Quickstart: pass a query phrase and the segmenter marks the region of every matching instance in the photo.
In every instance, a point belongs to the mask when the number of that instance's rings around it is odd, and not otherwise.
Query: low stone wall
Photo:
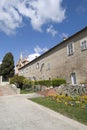
[[[9,82],[2,82],[1,84],[2,86],[9,85]]]
[[[85,85],[74,85],[76,86],[70,85],[62,85],[58,87],[55,88],[56,92],[61,95],[61,94],[66,95],[78,95],[87,94],[87,84]]]
[[[8,82],[3,82],[2,80],[2,76],[0,76],[0,85],[5,86],[3,85],[8,85],[10,83]]]
[[[10,84],[10,86],[16,94],[20,94],[20,88],[17,88],[14,84]]]
[[[50,87],[42,86],[40,85],[36,85],[32,88],[36,91],[42,91],[53,88],[59,95],[78,95],[87,94],[87,84],[83,85],[73,85],[75,86],[71,85],[61,85],[54,88],[52,86]]]
[[[2,76],[0,76],[0,86],[2,83]]]

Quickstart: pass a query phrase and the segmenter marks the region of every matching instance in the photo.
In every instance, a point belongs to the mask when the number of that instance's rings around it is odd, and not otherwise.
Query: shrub
[[[51,86],[51,80],[41,80],[39,81],[35,81],[35,85],[41,85],[42,86],[43,85],[49,87]]]
[[[36,85],[39,85],[39,81],[34,81],[35,86]]]
[[[27,89],[32,87],[32,81],[28,80],[30,79],[25,78],[23,81],[23,88],[21,89]]]
[[[42,86],[43,85],[49,87],[52,85],[55,87],[55,86],[59,86],[61,84],[66,84],[66,83],[65,79],[55,79],[51,80],[45,80],[35,81],[35,85],[41,85]]]
[[[58,79],[53,79],[52,81],[52,85],[53,87],[58,86],[62,84],[66,84],[66,80],[64,79],[60,79],[56,78]]]
[[[50,87],[52,84],[51,80],[44,80],[44,85],[48,87]]]
[[[10,84],[15,84],[17,87],[22,89],[23,85],[23,80],[24,82],[25,77],[21,76],[14,76],[14,77],[10,79]]]
[[[39,85],[44,85],[44,80],[37,81],[39,82]]]

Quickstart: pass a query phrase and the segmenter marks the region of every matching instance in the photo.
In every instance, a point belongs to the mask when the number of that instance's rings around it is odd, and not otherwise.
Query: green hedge
[[[51,81],[49,80],[42,80],[38,81],[35,81],[35,85],[43,85],[49,87],[51,86]]]
[[[62,84],[66,84],[66,80],[64,79],[60,79],[56,78],[58,79],[46,80],[34,81],[30,81],[30,80],[22,76],[14,76],[14,77],[10,79],[10,84],[16,84],[17,87],[23,89],[31,88],[31,87],[35,85],[48,86],[46,87],[54,86],[52,87],[58,86]]]
[[[32,87],[32,81],[28,80],[30,79],[25,78],[23,81],[23,88],[21,89],[28,89]]]
[[[59,79],[58,77],[57,79],[53,79],[52,81],[52,85],[53,87],[58,86],[62,84],[66,84],[66,80],[64,79],[59,78],[61,79]]]
[[[35,85],[43,85],[48,87],[53,86],[53,87],[58,86],[62,84],[66,84],[66,80],[64,79],[60,79],[56,78],[58,79],[46,80],[35,81]]]

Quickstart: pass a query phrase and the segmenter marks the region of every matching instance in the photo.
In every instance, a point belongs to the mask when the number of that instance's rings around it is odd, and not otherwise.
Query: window
[[[44,63],[42,63],[41,66],[40,71],[42,71],[44,66]]]
[[[67,53],[68,55],[72,55],[74,52],[74,44],[72,43],[68,43],[67,46]]]
[[[50,70],[50,63],[48,63],[48,70]]]
[[[24,73],[23,69],[22,72],[23,73]]]
[[[86,50],[87,48],[87,39],[83,39],[85,40],[82,40],[80,44],[81,46],[81,50]]]
[[[39,69],[39,64],[38,62],[36,68]]]

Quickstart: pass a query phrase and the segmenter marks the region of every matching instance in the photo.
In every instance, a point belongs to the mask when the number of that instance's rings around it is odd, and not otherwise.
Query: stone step
[[[9,95],[13,95],[17,94],[17,89],[13,89],[10,85],[1,86],[0,84],[0,96]]]

